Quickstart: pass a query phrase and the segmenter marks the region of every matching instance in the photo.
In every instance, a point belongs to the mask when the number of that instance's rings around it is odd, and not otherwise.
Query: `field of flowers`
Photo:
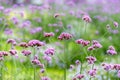
[[[120,46],[119,42],[120,38],[120,29],[119,25],[120,21],[120,0],[40,0],[44,2],[38,4],[18,3],[14,4],[5,2],[8,0],[3,0],[4,2],[0,2],[0,80],[120,80],[120,51]]]

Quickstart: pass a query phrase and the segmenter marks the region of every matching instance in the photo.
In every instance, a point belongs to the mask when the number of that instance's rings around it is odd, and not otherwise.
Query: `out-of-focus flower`
[[[59,40],[63,40],[63,39],[67,40],[73,37],[72,36],[72,35],[68,33],[64,32],[63,33],[62,32],[58,38]]]
[[[80,63],[79,59],[78,61],[77,59],[75,62],[76,65],[79,65]]]
[[[28,47],[28,43],[24,42],[22,42],[18,45],[21,47],[27,48]]]
[[[45,31],[44,36],[45,37],[50,37],[54,36],[54,33],[53,32],[47,33]]]
[[[116,26],[116,29],[119,25],[118,22],[114,21],[113,23],[115,28]]]
[[[113,55],[117,54],[117,53],[114,47],[113,46],[109,46],[109,49],[107,50],[107,54]]]
[[[102,67],[103,65],[104,70],[109,71],[113,69],[113,65],[105,63],[102,63]]]
[[[13,32],[11,29],[7,28],[6,28],[4,32],[6,35],[11,35]]]
[[[16,45],[17,44],[15,40],[13,39],[8,39],[7,42],[9,44]]]
[[[17,53],[17,51],[15,50],[11,50],[8,52],[12,55],[16,55]]]
[[[79,74],[75,77],[80,80],[80,79],[84,78],[84,75],[83,74]]]
[[[97,70],[95,69],[91,69],[93,70],[89,70],[88,73],[90,76],[95,77],[96,73]]]
[[[22,53],[24,56],[27,56],[31,54],[31,51],[27,50],[23,50]]]
[[[42,31],[42,28],[40,27],[36,27],[38,28],[32,28],[30,31],[31,34],[34,34]]]
[[[77,44],[81,44],[83,46],[88,46],[90,43],[90,41],[81,39],[79,39],[75,41]]]
[[[88,62],[88,64],[94,64],[94,63],[96,60],[96,58],[92,56],[90,56],[86,57],[86,58]]]
[[[55,51],[55,49],[53,48],[50,48],[46,49],[44,53],[47,55],[54,55]]]
[[[85,15],[82,17],[82,21],[83,20],[86,22],[91,22],[93,20],[89,17],[91,16]]]
[[[41,80],[52,80],[48,77],[41,77]]]
[[[44,46],[45,44],[45,43],[38,40],[31,40],[28,42],[28,46],[32,46],[31,47],[35,46],[39,47],[40,46]]]

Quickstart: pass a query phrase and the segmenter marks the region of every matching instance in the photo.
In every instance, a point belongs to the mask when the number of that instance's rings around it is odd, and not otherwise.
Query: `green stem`
[[[82,61],[81,63],[80,70],[80,75],[82,72]]]
[[[64,80],[66,80],[66,67],[65,65],[64,72]]]
[[[3,77],[2,72],[2,61],[0,65],[1,65],[0,68],[1,66],[1,70],[0,77],[1,75],[0,80],[3,80],[2,75]]]
[[[34,80],[36,80],[36,76],[35,78],[36,74],[36,67],[34,65]]]
[[[107,71],[107,80],[109,80],[109,71]]]

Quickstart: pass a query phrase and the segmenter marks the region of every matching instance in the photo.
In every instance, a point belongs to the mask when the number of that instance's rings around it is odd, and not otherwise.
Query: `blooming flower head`
[[[117,54],[117,53],[114,47],[113,46],[109,46],[109,49],[107,50],[107,54],[113,55]]]
[[[45,69],[41,69],[40,72],[43,73],[45,72]]]
[[[44,46],[44,43],[38,40],[31,40],[28,42],[28,46],[34,47],[35,46],[39,47],[40,46]]]
[[[16,55],[17,53],[17,51],[15,50],[11,50],[8,52],[12,55]]]
[[[15,45],[17,44],[15,40],[13,39],[8,39],[7,41],[8,45],[9,43]]]
[[[93,43],[93,47],[96,48],[102,48],[102,46],[97,40],[93,40],[92,43]]]
[[[32,59],[32,63],[35,65],[37,65],[41,64],[39,60],[38,59],[34,59],[33,61]]]
[[[91,22],[93,20],[89,17],[91,16],[85,15],[82,17],[82,21],[83,20],[86,22]]]
[[[8,56],[8,52],[4,51],[0,51],[0,57],[7,56]]]
[[[63,39],[67,40],[73,37],[72,36],[72,35],[68,33],[64,32],[62,32],[58,38],[59,40],[63,40]]]
[[[48,62],[51,62],[52,58],[50,56],[44,55],[43,58],[45,60]]]
[[[79,65],[80,63],[79,59],[78,61],[77,59],[75,62],[76,65]]]
[[[22,42],[18,45],[21,47],[27,48],[28,46],[29,45],[25,42]]]
[[[56,18],[60,16],[60,14],[59,13],[55,13],[54,16],[54,18]]]
[[[44,53],[47,55],[54,55],[55,51],[55,49],[53,48],[50,48],[46,49]]]
[[[91,69],[93,70],[89,70],[88,73],[90,76],[95,77],[96,73],[97,70],[95,69]]]
[[[24,56],[27,56],[31,54],[31,51],[27,50],[23,50],[22,53]]]
[[[104,69],[104,70],[108,71],[113,69],[113,65],[105,63],[102,64],[102,65]]]
[[[113,21],[114,27],[118,27],[119,26],[118,22],[114,21],[114,23]]]
[[[4,9],[4,7],[2,6],[0,6],[0,11],[3,11]]]
[[[90,43],[90,41],[81,39],[80,39],[76,40],[77,45],[78,44],[81,44],[83,46],[88,46]]]
[[[75,77],[80,80],[80,79],[84,78],[84,75],[83,74],[79,74]]]
[[[13,32],[11,29],[7,28],[6,28],[4,32],[6,35],[11,35]]]
[[[34,34],[42,31],[42,28],[40,27],[36,27],[38,28],[32,28],[30,31],[31,34]]]
[[[41,77],[41,80],[52,80],[48,77]]]
[[[54,36],[54,33],[53,32],[47,33],[45,31],[44,36],[45,37],[50,37]]]
[[[94,63],[96,60],[96,58],[92,56],[90,56],[86,57],[86,58],[88,62],[88,64],[94,64]]]
[[[12,20],[14,24],[18,24],[19,22],[18,18],[16,17],[14,17],[10,20]]]
[[[118,70],[120,70],[120,64],[114,64],[113,67],[113,69]]]

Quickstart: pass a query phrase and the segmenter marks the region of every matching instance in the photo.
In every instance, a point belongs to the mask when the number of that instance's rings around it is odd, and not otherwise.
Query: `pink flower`
[[[44,36],[45,37],[50,37],[54,36],[54,33],[53,32],[47,33],[45,31]]]
[[[48,48],[47,51],[46,49],[44,53],[47,55],[54,55],[55,52],[54,48]]]
[[[118,27],[119,26],[118,22],[113,21],[115,22],[113,22],[114,26],[114,27]]]
[[[86,58],[88,62],[88,64],[94,64],[94,63],[96,60],[96,58],[92,56],[90,56],[86,57]]]
[[[13,39],[8,39],[7,41],[8,45],[9,43],[15,45],[17,44],[15,40]]]
[[[102,65],[104,69],[104,70],[108,71],[113,69],[113,65],[104,63]]]
[[[16,55],[17,53],[17,51],[15,50],[11,50],[8,52],[12,55]]]
[[[40,72],[43,73],[45,72],[45,69],[41,69]]]
[[[96,48],[102,48],[102,46],[97,40],[93,40],[92,43],[93,43],[93,47]]]
[[[41,80],[52,80],[48,77],[41,77]]]
[[[79,59],[78,61],[77,59],[75,62],[76,65],[79,65],[80,63]]]
[[[96,73],[97,70],[95,69],[91,69],[93,70],[89,70],[88,73],[90,76],[95,77]]]
[[[21,47],[27,48],[28,46],[29,45],[25,42],[22,42],[18,45]]]
[[[114,64],[113,67],[113,69],[118,70],[120,70],[120,64]]]
[[[31,51],[27,50],[23,50],[22,53],[24,56],[27,56],[31,54]]]
[[[41,64],[39,60],[38,59],[34,59],[33,61],[32,59],[32,63],[35,65],[37,65]]]
[[[84,15],[82,18],[82,20],[84,20],[86,22],[91,22],[92,21],[90,17],[88,15]]]
[[[47,61],[48,62],[49,62],[53,59],[49,56],[45,55],[44,57],[43,55],[43,59]]]
[[[44,43],[38,40],[31,40],[28,42],[28,46],[32,46],[31,47],[35,46],[39,47],[40,46],[44,46]]]
[[[109,46],[109,49],[107,50],[107,54],[113,55],[117,54],[117,53],[114,47],[113,46]]]
[[[78,79],[80,79],[84,78],[84,75],[83,74],[79,74],[75,77]]]
[[[78,44],[81,44],[83,46],[88,46],[90,43],[90,41],[81,39],[80,39],[76,40],[77,45]]]
[[[67,40],[73,37],[72,36],[72,35],[68,33],[64,32],[63,33],[62,32],[58,38],[59,40],[63,40],[63,39]]]

